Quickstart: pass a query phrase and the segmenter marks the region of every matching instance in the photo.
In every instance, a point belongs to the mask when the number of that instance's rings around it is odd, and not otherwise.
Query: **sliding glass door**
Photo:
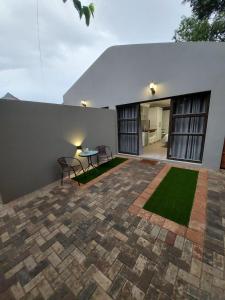
[[[120,153],[124,153],[138,155],[139,153],[139,117],[140,111],[139,113],[140,105],[138,104],[130,104],[128,105],[119,106],[117,107],[118,129],[118,143],[119,151]]]
[[[206,131],[207,123],[208,112],[209,98],[209,93],[200,93],[196,94],[178,97],[173,98],[171,102],[170,130],[170,134],[168,152],[168,158],[173,159],[190,161],[197,162],[201,162],[204,148],[205,135]]]

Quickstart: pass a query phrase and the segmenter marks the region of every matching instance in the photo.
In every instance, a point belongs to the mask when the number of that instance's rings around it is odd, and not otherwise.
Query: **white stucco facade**
[[[197,42],[195,43],[173,43],[149,44],[114,46],[106,50],[69,90],[64,94],[64,104],[73,105],[80,105],[81,100],[86,100],[88,106],[99,107],[108,106],[113,109],[116,105],[171,97],[174,96],[206,91],[211,91],[210,103],[207,129],[203,159],[203,165],[214,169],[218,169],[220,165],[221,156],[225,133],[225,43],[205,42]],[[152,96],[149,89],[149,82],[155,82],[157,86],[155,95]]]

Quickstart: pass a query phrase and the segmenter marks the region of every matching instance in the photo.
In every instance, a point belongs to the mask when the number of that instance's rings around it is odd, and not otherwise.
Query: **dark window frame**
[[[206,134],[208,121],[208,115],[209,111],[210,99],[211,92],[202,92],[200,93],[194,93],[180,96],[172,97],[171,100],[170,120],[169,123],[169,138],[167,152],[167,159],[178,161],[183,161],[197,163],[202,163],[204,150]],[[171,141],[174,136],[185,136],[189,139],[190,136],[202,136],[200,158],[199,160],[194,160],[177,158],[173,157],[170,155],[170,151]],[[190,95],[198,95],[204,97],[206,97],[206,110],[205,112],[197,113],[177,114],[173,114],[174,99],[175,100],[185,96],[189,96]],[[204,117],[203,133],[192,133],[188,132],[186,133],[172,132],[173,124],[173,120],[177,118],[189,118],[189,127],[190,125],[190,121],[192,117]]]
[[[133,104],[129,104],[117,106],[117,122],[118,140],[118,152],[121,153],[133,155],[139,155],[140,151],[139,143],[139,139],[140,121],[140,104],[136,103],[135,104],[131,103]],[[120,139],[122,135],[129,135],[136,136],[137,138],[137,148],[136,146],[137,151],[135,153],[133,152],[129,152],[121,151],[121,148]],[[119,118],[119,110],[127,107],[131,107],[132,106],[137,106],[137,114],[135,118]],[[136,123],[136,132],[121,132],[121,120],[122,122],[131,121],[135,121]]]

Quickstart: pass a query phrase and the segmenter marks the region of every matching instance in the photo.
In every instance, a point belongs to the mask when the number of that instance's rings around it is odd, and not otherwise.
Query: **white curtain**
[[[119,151],[123,153],[137,154],[138,152],[138,122],[137,120],[138,116],[138,112],[139,106],[137,105],[132,105],[128,106],[125,106],[117,108],[118,114],[119,138]]]
[[[189,96],[181,98],[174,100],[173,114],[173,118],[171,144],[170,155],[172,158],[181,159],[187,160],[200,161],[201,157],[202,140],[204,132],[205,116],[195,116],[190,114],[200,114],[206,112],[206,100],[204,97],[196,95],[197,96]]]

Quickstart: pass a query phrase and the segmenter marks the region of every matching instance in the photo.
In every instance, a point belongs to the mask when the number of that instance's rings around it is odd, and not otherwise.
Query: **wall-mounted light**
[[[78,146],[76,146],[76,151],[75,155],[80,153],[81,151],[82,153],[82,146],[80,145]]]
[[[149,85],[149,87],[151,91],[151,92],[153,96],[156,92],[156,84],[153,82],[152,81]]]
[[[81,104],[83,107],[87,107],[87,103],[84,99],[83,101],[82,99]]]

